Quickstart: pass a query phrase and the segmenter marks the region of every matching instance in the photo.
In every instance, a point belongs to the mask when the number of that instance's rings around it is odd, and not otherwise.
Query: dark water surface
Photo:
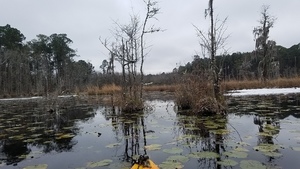
[[[40,165],[41,168],[55,169],[80,168],[111,168],[115,169],[130,168],[131,158],[141,154],[148,154],[152,160],[163,168],[184,168],[188,169],[201,168],[300,168],[300,97],[296,95],[287,95],[285,96],[235,97],[229,98],[229,114],[225,116],[199,117],[191,115],[187,112],[178,112],[173,100],[158,100],[146,101],[149,106],[148,111],[133,113],[122,113],[118,109],[93,103],[93,104],[74,98],[61,98],[55,101],[51,101],[43,99],[35,99],[18,101],[14,100],[0,100],[0,168],[22,168]]]

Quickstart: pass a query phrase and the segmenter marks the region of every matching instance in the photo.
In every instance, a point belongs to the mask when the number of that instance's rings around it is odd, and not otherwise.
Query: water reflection
[[[139,155],[143,155],[148,153],[144,147],[147,145],[147,137],[146,133],[149,133],[149,131],[146,131],[145,116],[145,115],[151,113],[150,109],[148,110],[141,111],[134,113],[130,113],[122,112],[121,109],[116,108],[118,107],[105,107],[103,114],[106,120],[112,121],[111,122],[112,127],[113,125],[113,131],[117,142],[122,142],[123,140],[125,147],[124,152],[122,157],[122,161],[131,162],[133,158],[135,158]]]
[[[202,116],[188,115],[187,116],[188,112],[178,112],[177,118],[178,117],[176,126],[178,126],[178,132],[182,134],[183,139],[181,145],[187,145],[189,151],[189,155],[197,152],[213,152],[217,154],[216,158],[212,158],[202,157],[201,156],[197,157],[198,168],[221,168],[221,165],[218,165],[217,162],[222,160],[221,156],[223,152],[226,152],[226,149],[224,145],[224,140],[226,140],[229,133],[227,129],[227,116]]]
[[[264,155],[265,160],[261,161],[267,166],[271,168],[280,168],[284,166],[286,167],[293,168],[297,166],[292,163],[288,163],[278,160],[288,156],[292,153],[289,149],[291,142],[290,142],[292,135],[286,130],[291,126],[288,126],[283,122],[291,117],[299,118],[299,105],[300,95],[275,95],[273,96],[262,96],[240,97],[234,97],[230,99],[229,107],[231,108],[231,112],[238,116],[250,115],[253,119],[253,124],[257,126],[256,142],[253,146],[254,151],[257,151]],[[283,135],[281,133],[283,129]]]
[[[79,133],[79,129],[75,123],[77,119],[86,120],[91,118],[95,115],[89,111],[93,108],[86,105],[78,105],[76,98],[65,99],[49,100],[45,99],[31,100],[24,100],[2,101],[0,103],[1,112],[0,113],[1,118],[0,119],[0,163],[6,163],[6,165],[15,165],[25,159],[29,159],[35,156],[32,151],[38,149],[43,153],[70,151],[77,141],[72,138]],[[54,111],[48,111],[51,105]]]
[[[108,159],[112,161],[109,168],[123,168],[125,163],[128,169],[133,156],[144,154],[148,154],[153,161],[159,165],[164,166],[172,164],[184,168],[240,168],[243,163],[256,162],[266,168],[297,168],[300,164],[298,158],[300,153],[295,150],[300,150],[299,137],[300,122],[298,118],[300,109],[299,96],[273,96],[269,97],[250,97],[230,98],[229,108],[231,113],[226,116],[201,117],[187,114],[189,112],[177,112],[173,100],[154,100],[147,102],[154,108],[148,111],[132,113],[125,113],[116,107],[98,105],[92,106],[79,102],[74,98],[67,101],[50,102],[46,101],[42,102],[28,101],[24,103],[8,102],[0,102],[0,169],[3,163],[10,165],[4,168],[12,168],[18,163],[19,168],[30,165],[44,163],[48,164],[48,168],[88,168],[88,164]],[[51,108],[55,109],[52,113],[47,111]],[[150,147],[154,144],[158,147]],[[226,166],[222,162],[227,161]]]

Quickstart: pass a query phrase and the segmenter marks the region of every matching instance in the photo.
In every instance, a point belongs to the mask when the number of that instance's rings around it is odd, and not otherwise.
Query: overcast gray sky
[[[91,62],[97,71],[103,60],[108,58],[108,51],[100,44],[99,37],[108,38],[112,37],[111,31],[114,27],[114,21],[124,24],[128,23],[130,16],[133,12],[139,14],[143,19],[146,10],[143,0],[0,0],[0,25],[3,26],[9,24],[13,27],[19,29],[26,37],[26,41],[32,40],[39,34],[44,34],[48,36],[54,33],[66,33],[71,40],[73,40],[72,48],[77,50],[78,57],[74,59],[79,60],[85,60]],[[208,0],[158,0],[161,13],[156,17],[160,20],[155,22],[155,25],[166,31],[147,36],[147,44],[152,46],[151,51],[146,59],[145,66],[145,73],[156,73],[169,72],[177,66],[186,64],[191,61],[196,53],[201,53],[193,24],[203,30],[208,30],[208,24],[204,17],[204,11],[208,4]],[[246,52],[254,50],[253,28],[259,25],[260,14],[262,5],[270,5],[269,13],[277,18],[274,27],[270,32],[270,38],[276,41],[280,46],[289,47],[300,42],[300,23],[299,19],[300,15],[300,0],[214,0],[215,9],[215,13],[221,20],[228,16],[227,28],[227,32],[230,36],[227,42],[227,46],[229,53],[238,52]]]

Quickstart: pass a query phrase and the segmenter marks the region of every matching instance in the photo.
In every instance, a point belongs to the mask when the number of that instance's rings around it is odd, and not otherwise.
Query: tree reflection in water
[[[146,126],[144,120],[146,114],[151,112],[147,110],[136,112],[122,112],[121,109],[116,108],[118,107],[106,107],[104,113],[106,120],[111,120],[111,124],[113,127],[113,131],[115,135],[117,141],[119,142],[123,141],[125,146],[125,149],[122,157],[122,161],[131,162],[132,162],[132,160],[135,156],[147,154],[146,149],[144,148],[147,144],[146,133]],[[143,142],[143,145],[140,145],[140,142]],[[143,149],[140,148],[142,147]]]
[[[226,150],[224,146],[224,140],[226,140],[227,132],[221,132],[227,130],[227,116],[215,115],[217,116],[207,116],[185,115],[189,113],[181,114],[183,113],[177,113],[177,118],[178,120],[176,126],[178,126],[178,135],[182,134],[183,136],[182,140],[179,140],[181,145],[187,145],[188,149],[189,149],[189,153],[200,152],[215,152],[220,156],[216,158],[200,158],[197,160],[199,164],[198,168],[221,168],[221,165],[217,165],[217,161],[221,161],[222,152],[225,152]]]
[[[44,99],[36,100],[25,100],[3,101],[0,102],[1,114],[0,125],[1,123],[0,138],[0,163],[4,163],[7,165],[15,165],[25,159],[36,158],[31,154],[33,149],[38,150],[44,153],[70,151],[77,142],[72,138],[79,133],[79,129],[76,125],[76,120],[86,121],[87,120],[94,117],[94,114],[89,112],[94,108],[87,105],[80,105],[75,98],[62,98],[54,101],[55,103],[55,112],[46,111],[49,109],[49,100]]]

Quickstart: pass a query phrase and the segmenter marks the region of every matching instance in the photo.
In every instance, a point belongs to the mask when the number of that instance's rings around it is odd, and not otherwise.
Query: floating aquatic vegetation
[[[267,132],[259,132],[258,135],[261,136],[269,137],[273,137],[273,135],[271,133]]]
[[[166,159],[167,161],[176,162],[186,163],[189,159],[188,157],[180,155],[174,155],[176,156],[171,156]]]
[[[107,159],[97,162],[89,162],[87,163],[87,167],[90,168],[101,167],[110,165],[113,161],[109,159]]]
[[[174,147],[170,149],[164,149],[163,152],[171,154],[179,154],[183,152],[183,149],[175,147]]]
[[[242,151],[238,151],[233,150],[231,151],[225,152],[222,154],[229,157],[238,158],[247,158],[248,154],[247,153]]]
[[[220,156],[220,155],[214,152],[202,151],[204,152],[194,152],[189,154],[188,157],[195,158],[205,158],[210,159],[219,158]]]
[[[171,142],[166,143],[166,145],[176,145],[178,143],[175,141]]]
[[[112,148],[117,147],[121,145],[121,143],[113,143],[106,146],[108,148]]]
[[[166,161],[165,161],[166,162],[161,162],[163,163],[158,166],[162,169],[176,169],[174,168],[178,169],[181,169],[185,166],[178,162]]]
[[[236,144],[243,146],[250,146],[250,144],[245,142],[236,142]]]
[[[236,151],[244,152],[248,152],[250,151],[245,148],[241,147],[237,147],[233,150]]]
[[[292,150],[296,151],[300,151],[300,147],[292,147]]]
[[[160,137],[153,135],[146,135],[146,139],[158,139]]]
[[[273,152],[281,148],[281,146],[276,144],[261,144],[252,148],[255,149],[253,150],[264,152]]]
[[[260,162],[259,161],[251,160],[242,160],[240,163],[240,165],[241,169],[267,169],[267,167]]]
[[[160,150],[162,145],[158,144],[153,144],[145,146],[145,149],[150,151],[159,150]]]
[[[159,132],[159,133],[163,134],[167,134],[171,132],[168,130],[164,130]]]
[[[71,138],[75,137],[75,135],[71,133],[66,133],[68,134],[63,134],[55,137],[56,140],[65,139]]]
[[[34,139],[29,139],[23,140],[23,142],[28,143],[32,143],[36,141],[43,139],[41,138],[36,138]]]
[[[10,136],[9,139],[14,140],[23,140],[24,139],[24,135],[22,134],[23,135]]]
[[[232,167],[237,165],[238,163],[236,161],[229,159],[225,159],[221,161],[217,161],[217,164],[227,167]]]
[[[48,165],[46,164],[38,164],[40,165],[28,166],[22,169],[47,169]]]
[[[282,156],[282,154],[277,152],[263,152],[264,155],[271,157],[278,157]]]
[[[217,135],[225,135],[230,133],[230,131],[226,129],[220,129],[216,130],[211,130],[211,132]]]

